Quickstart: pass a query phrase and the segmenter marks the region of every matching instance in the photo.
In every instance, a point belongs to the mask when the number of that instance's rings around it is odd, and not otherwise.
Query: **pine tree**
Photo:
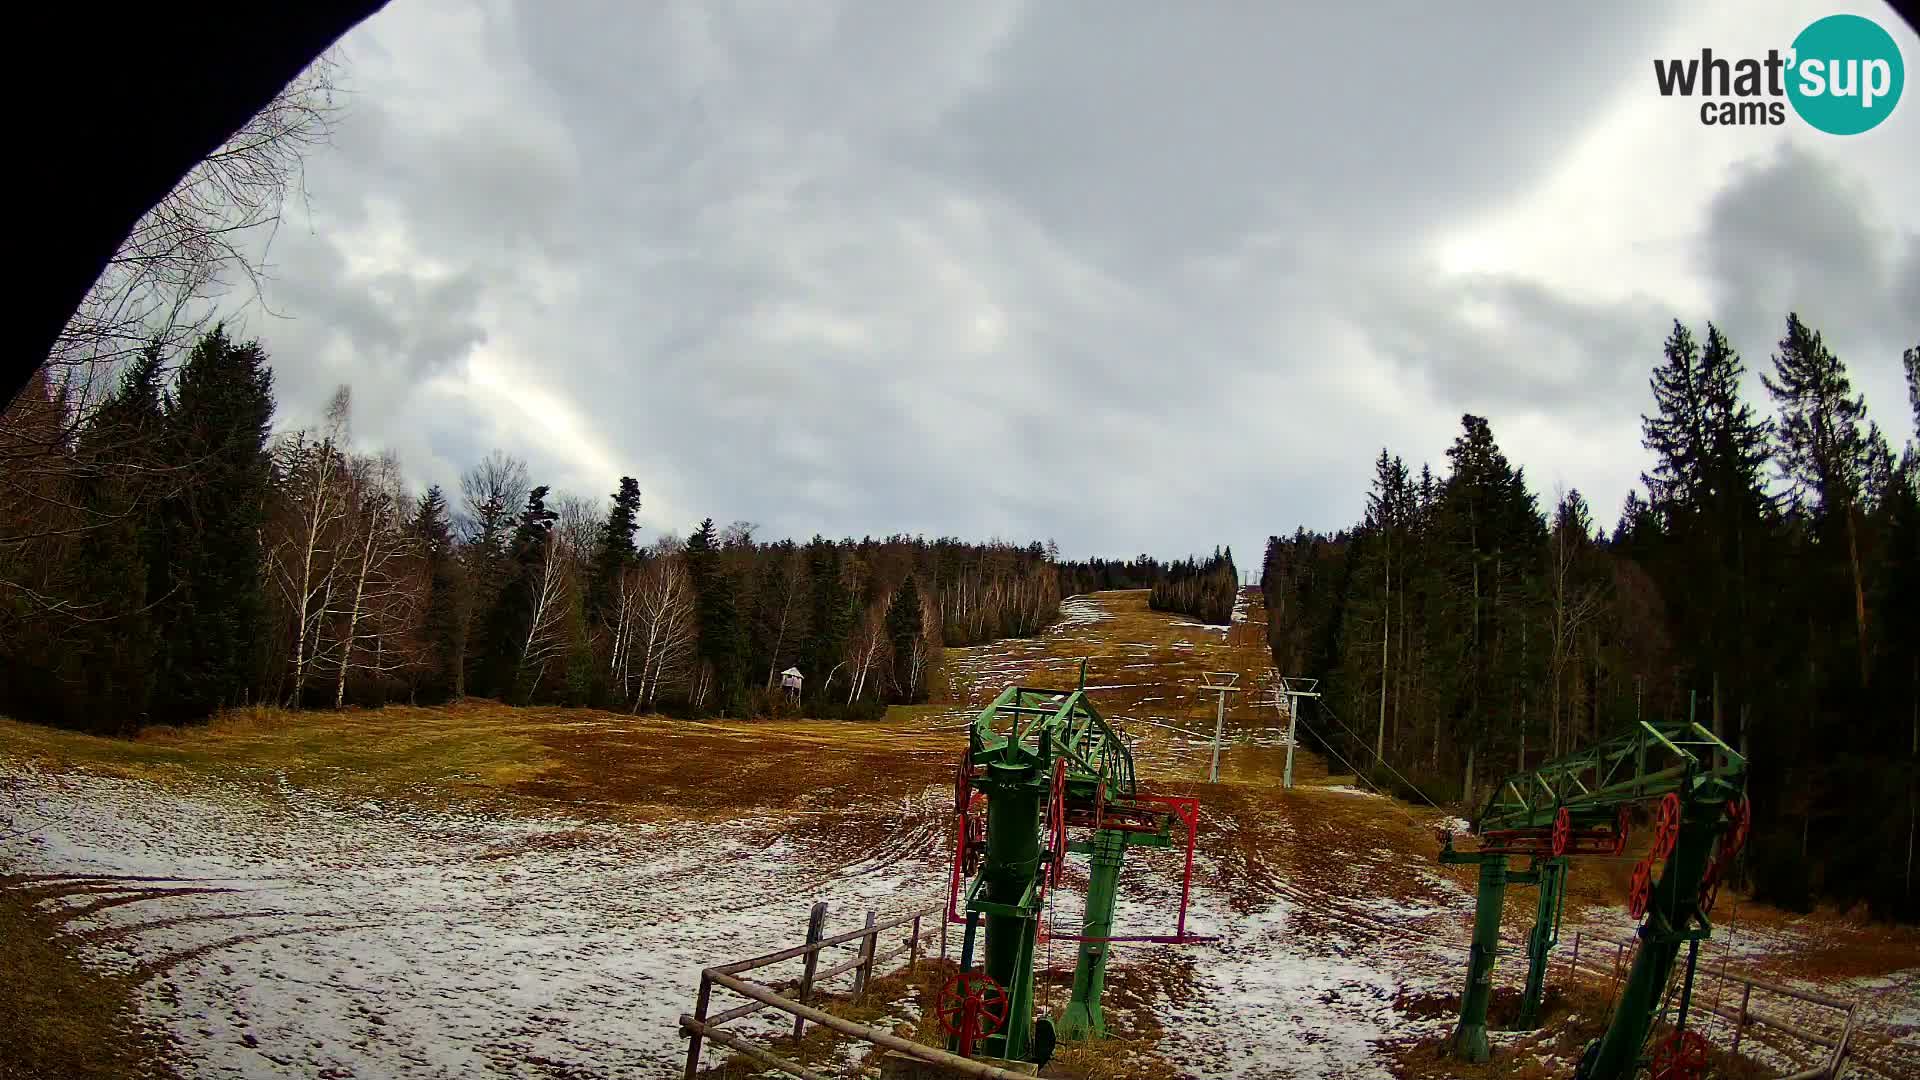
[[[910,703],[921,701],[923,691],[922,678],[926,661],[921,594],[914,577],[910,573],[893,593],[886,615],[887,633],[893,649],[894,682],[901,700]]]
[[[607,519],[600,532],[589,571],[584,614],[590,626],[604,621],[615,602],[620,575],[637,561],[636,535],[641,501],[637,480],[632,477],[622,477]]]
[[[1763,373],[1762,380],[1780,408],[1780,471],[1791,485],[1796,506],[1811,514],[1826,541],[1844,549],[1850,577],[1861,685],[1868,683],[1871,658],[1859,518],[1861,490],[1869,470],[1871,443],[1863,426],[1866,416],[1864,397],[1854,394],[1843,363],[1826,348],[1819,334],[1790,313],[1771,376]]]
[[[708,518],[702,521],[685,546],[688,569],[696,600],[696,609],[700,629],[697,655],[711,673],[712,691],[709,700],[724,714],[738,706],[744,695],[742,672],[742,637],[733,588],[722,564],[717,532],[713,520]]]
[[[149,575],[144,534],[155,484],[149,477],[153,444],[165,424],[161,388],[162,355],[157,347],[146,350],[127,370],[116,393],[102,406],[80,438],[76,454],[81,467],[76,498],[94,524],[72,552],[74,595],[81,622],[61,656],[60,672],[70,725],[107,734],[129,734],[145,719],[154,686],[153,662],[161,643],[149,606]]]
[[[1762,547],[1772,506],[1761,476],[1771,448],[1771,428],[1739,395],[1744,365],[1724,335],[1709,323],[1705,349],[1697,349],[1685,327],[1677,323],[1652,382],[1658,415],[1643,418],[1644,443],[1657,457],[1655,471],[1643,477],[1669,544],[1656,574],[1670,593],[1683,591],[1696,600],[1678,611],[1677,637],[1690,647],[1696,669],[1705,673],[1714,730],[1723,731],[1730,704],[1737,707],[1760,690],[1732,684],[1730,674],[1755,667],[1748,630],[1755,600],[1756,580],[1768,562]],[[1727,702],[1729,694],[1743,700]]]
[[[157,676],[155,713],[171,719],[195,718],[246,701],[258,671],[266,617],[260,536],[269,492],[270,465],[265,446],[273,409],[272,374],[257,342],[236,343],[218,326],[198,342],[181,370],[168,408],[159,450],[180,482],[158,508],[158,553],[149,553],[149,569],[166,577],[155,616],[165,642]]]
[[[851,606],[857,599],[850,596],[842,580],[840,550],[831,542],[816,534],[806,547],[809,580],[811,584],[809,621],[813,631],[803,655],[802,668],[809,692],[824,695],[843,654],[852,625]]]
[[[465,659],[469,621],[466,608],[465,579],[454,547],[448,503],[439,485],[431,485],[419,501],[410,531],[420,544],[424,557],[428,593],[421,626],[426,653],[421,682],[429,701],[460,697],[465,691]]]
[[[535,622],[537,599],[535,590],[547,560],[552,556],[551,531],[558,514],[545,506],[548,487],[542,484],[530,490],[508,547],[509,576],[500,589],[487,624],[486,649],[479,658],[481,678],[475,680],[472,689],[478,695],[514,700],[522,693],[525,674],[526,644]]]

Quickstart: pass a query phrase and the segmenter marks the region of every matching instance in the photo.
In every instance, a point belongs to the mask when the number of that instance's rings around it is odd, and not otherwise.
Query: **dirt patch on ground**
[[[58,1077],[74,1080],[173,1080],[177,1076],[166,1061],[166,1038],[138,1021],[134,1004],[134,981],[93,970],[79,961],[69,939],[59,931],[55,920],[31,907],[23,896],[0,890],[0,1015],[7,1018],[0,1026],[0,1079],[25,1080]]]

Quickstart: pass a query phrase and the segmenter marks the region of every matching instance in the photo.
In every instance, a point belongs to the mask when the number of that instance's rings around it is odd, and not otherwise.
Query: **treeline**
[[[1091,559],[1059,565],[1060,592],[1068,596],[1106,590],[1149,589],[1151,609],[1183,614],[1214,624],[1230,624],[1239,584],[1238,572],[1233,563],[1231,549],[1217,549],[1205,562],[1194,558],[1164,563],[1144,554],[1130,560]]]
[[[1239,577],[1229,548],[1224,551],[1217,549],[1205,562],[1190,558],[1168,564],[1164,577],[1154,583],[1150,596],[1150,607],[1154,610],[1186,614],[1208,624],[1230,625],[1239,586]]]
[[[63,389],[40,377],[0,418],[0,465],[9,494],[0,521],[0,711],[104,734],[206,717],[221,708],[256,703],[322,707],[482,696],[506,701],[734,715],[799,708],[821,715],[874,715],[888,703],[926,699],[943,646],[1037,633],[1058,618],[1058,572],[1048,548],[913,538],[761,542],[745,522],[639,543],[640,485],[624,477],[610,500],[565,496],[531,482],[525,464],[496,452],[464,475],[458,493],[408,491],[397,460],[352,453],[350,395],[342,388],[318,429],[272,434],[272,373],[261,347],[214,330],[181,361],[149,348],[99,407],[77,413]],[[805,693],[795,702],[781,687],[785,668],[801,671]]]
[[[1920,794],[1920,447],[1910,440],[1899,457],[1817,332],[1792,315],[1762,377],[1773,415],[1765,415],[1741,394],[1744,365],[1730,341],[1710,324],[1702,341],[1677,322],[1652,373],[1653,409],[1643,417],[1643,443],[1656,460],[1608,535],[1578,490],[1562,492],[1544,515],[1520,468],[1503,455],[1485,418],[1465,416],[1442,476],[1381,451],[1363,521],[1331,537],[1303,532],[1269,541],[1263,578],[1275,664],[1285,673],[1326,675],[1328,702],[1345,728],[1327,727],[1336,749],[1392,784],[1381,759],[1435,797],[1477,803],[1500,776],[1615,733],[1638,718],[1699,721],[1748,755],[1755,828],[1745,870],[1761,898],[1801,910],[1823,898],[1903,919],[1920,917],[1912,856]],[[1914,432],[1920,431],[1920,346],[1904,354]]]

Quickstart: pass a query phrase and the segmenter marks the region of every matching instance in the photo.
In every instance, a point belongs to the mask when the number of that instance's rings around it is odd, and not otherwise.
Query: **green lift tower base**
[[[1605,1034],[1588,1046],[1576,1075],[1582,1080],[1628,1080],[1640,1066],[1646,1041],[1676,970],[1680,948],[1709,937],[1712,902],[1745,838],[1750,814],[1744,796],[1746,760],[1697,723],[1641,723],[1622,735],[1501,781],[1472,826],[1478,849],[1458,852],[1451,834],[1442,834],[1441,863],[1479,867],[1476,915],[1460,1018],[1449,1048],[1457,1058],[1480,1063],[1490,1059],[1487,1016],[1505,892],[1509,883],[1539,887],[1535,923],[1527,938],[1528,970],[1517,1026],[1525,1030],[1539,1025],[1548,957],[1557,940],[1568,870],[1574,857],[1624,854],[1635,806],[1655,808],[1653,847],[1637,866],[1628,909],[1642,924],[1634,963]],[[1681,984],[1675,1040],[1683,1040],[1694,972],[1690,961]],[[1529,858],[1525,871],[1511,869],[1514,857]]]
[[[1073,1039],[1098,1038],[1106,1034],[1101,1002],[1110,945],[1124,941],[1184,944],[1205,940],[1184,931],[1198,819],[1197,800],[1138,792],[1130,750],[1117,731],[1101,718],[1084,691],[1008,687],[975,719],[956,780],[956,844],[947,918],[964,926],[960,961],[962,973],[943,994],[952,1052],[1045,1063],[1056,1034],[1047,1018],[1034,1017],[1034,956],[1049,888],[1058,886],[1067,853],[1086,854],[1091,862],[1084,918],[1079,933],[1052,937],[1080,943],[1071,999],[1062,1015],[1058,1036]],[[1118,876],[1128,847],[1172,847],[1183,838],[1187,852],[1177,931],[1171,935],[1117,937],[1112,934]],[[1069,841],[1069,828],[1088,829],[1086,840]]]

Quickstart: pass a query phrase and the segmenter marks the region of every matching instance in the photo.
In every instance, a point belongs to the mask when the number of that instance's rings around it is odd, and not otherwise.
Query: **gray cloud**
[[[775,19],[754,4],[550,5],[413,1],[394,5],[347,41],[354,113],[309,174],[313,214],[282,238],[272,302],[293,319],[254,321],[280,363],[285,418],[303,423],[339,380],[355,384],[361,438],[400,450],[417,478],[445,482],[494,444],[530,459],[541,482],[604,495],[623,471],[640,477],[650,532],[683,531],[701,516],[757,520],[771,534],[923,533],[1058,539],[1069,554],[1202,551],[1227,541],[1252,565],[1267,533],[1351,522],[1378,447],[1438,463],[1463,411],[1483,413],[1544,494],[1558,481],[1586,488],[1604,520],[1637,473],[1646,373],[1673,316],[1771,324],[1794,302],[1820,307],[1860,345],[1897,338],[1920,272],[1891,161],[1910,171],[1916,156],[1765,155],[1745,174],[1700,173],[1684,183],[1721,194],[1703,219],[1663,225],[1702,244],[1663,256],[1713,301],[1711,313],[1635,288],[1596,291],[1531,268],[1449,272],[1435,246],[1463,224],[1506,213],[1561,173],[1589,136],[1650,95],[1644,67],[1677,16],[1650,2],[1586,12],[1393,5],[1389,10],[1089,3],[796,3]],[[1595,198],[1674,185],[1643,161],[1607,163]]]
[[[1832,157],[1790,148],[1770,158],[1747,164],[1713,203],[1703,240],[1704,260],[1712,275],[1716,315],[1752,369],[1765,368],[1784,331],[1787,311],[1797,311],[1849,366],[1856,388],[1868,395],[1869,409],[1896,441],[1905,435],[1901,406],[1906,396],[1898,361],[1903,350],[1920,341],[1920,229],[1886,219],[1891,210],[1862,178],[1852,175]]]

